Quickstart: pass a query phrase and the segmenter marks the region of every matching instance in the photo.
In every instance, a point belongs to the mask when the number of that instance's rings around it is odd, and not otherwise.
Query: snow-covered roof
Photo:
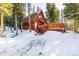
[[[37,14],[38,15],[41,11],[40,9],[40,11],[33,13],[30,15],[30,20],[33,20]],[[28,21],[28,16],[24,18],[23,22],[28,22],[29,20]]]
[[[38,13],[34,13],[30,15],[30,20],[33,20],[34,18],[37,14]],[[29,20],[28,21],[29,17],[28,16],[24,18],[23,22],[28,22]]]

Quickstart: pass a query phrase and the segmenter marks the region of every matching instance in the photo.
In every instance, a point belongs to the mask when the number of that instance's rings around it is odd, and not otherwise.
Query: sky
[[[43,12],[45,17],[46,17],[45,10],[46,12],[46,3],[32,3],[31,6],[33,6],[34,4],[36,10],[38,6],[40,8],[44,11]],[[60,21],[61,19],[61,9],[64,9],[63,3],[56,3],[56,6],[60,11],[59,10],[60,14]]]
[[[45,17],[46,17],[45,10],[46,12],[46,3],[33,3],[31,4],[35,6],[35,8],[38,7],[42,9]],[[56,3],[56,7],[58,8],[60,13],[59,12],[60,22],[62,17],[61,15],[62,11],[61,13],[61,9],[64,9],[63,3]],[[64,20],[64,19],[63,18],[63,20]]]
[[[36,6],[34,7],[39,7],[44,11],[46,11],[46,4],[44,3],[33,3],[32,5]]]
[[[33,3],[31,4],[35,6],[36,9],[36,7],[40,7],[43,11],[43,12],[45,16],[46,7],[46,3]],[[61,9],[64,9],[63,3],[56,3],[56,6],[60,11],[61,14]]]
[[[32,6],[33,4],[36,8],[37,7],[39,6],[43,11],[46,11],[46,3],[32,3]],[[62,10],[64,8],[63,3],[56,3],[56,6],[60,11],[62,7]]]

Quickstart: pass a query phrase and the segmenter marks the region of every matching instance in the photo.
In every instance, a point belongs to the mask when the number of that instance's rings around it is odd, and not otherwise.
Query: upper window
[[[40,15],[39,18],[42,18]]]

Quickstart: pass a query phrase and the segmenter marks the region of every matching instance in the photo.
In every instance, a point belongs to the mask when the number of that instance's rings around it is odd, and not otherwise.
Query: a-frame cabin
[[[37,32],[43,33],[47,31],[58,31],[65,32],[65,27],[63,23],[56,23],[58,24],[49,23],[45,18],[42,10],[40,11],[39,11],[30,15],[31,20],[30,18],[31,22],[31,26],[32,30],[36,31]],[[28,15],[23,21],[23,26],[22,24],[23,27],[22,28],[26,30],[29,29],[29,22]]]
[[[48,31],[47,30],[47,26],[46,26],[48,22],[45,18],[42,10],[39,11],[34,13],[30,15],[31,25],[32,30],[36,31],[37,32],[41,31],[40,30],[39,26],[40,28],[41,26],[42,32]],[[29,29],[29,21],[28,16],[24,19],[23,24],[23,29]]]

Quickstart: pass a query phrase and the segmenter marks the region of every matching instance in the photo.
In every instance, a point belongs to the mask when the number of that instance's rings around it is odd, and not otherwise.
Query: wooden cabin
[[[32,30],[37,31],[35,32],[40,32],[40,28],[38,27],[44,27],[42,28],[41,28],[43,32],[47,31],[47,26],[46,26],[48,22],[45,18],[42,10],[37,12],[36,12],[30,15],[31,25]],[[22,28],[26,30],[29,29],[29,20],[27,16],[23,21],[23,27]]]
[[[64,32],[65,31],[65,27],[63,23],[55,24],[50,23],[45,19],[42,9],[41,11],[31,14],[30,16],[31,20],[30,18],[31,22],[31,26],[32,30],[36,31],[37,32],[43,33],[47,31],[60,31]],[[22,28],[26,30],[29,29],[29,21],[27,16],[23,21],[23,27]]]
[[[4,29],[3,26],[4,28],[4,22],[3,24],[4,20],[3,17],[4,19],[4,10],[1,6],[0,8],[0,37],[3,36],[4,31],[3,33]]]

